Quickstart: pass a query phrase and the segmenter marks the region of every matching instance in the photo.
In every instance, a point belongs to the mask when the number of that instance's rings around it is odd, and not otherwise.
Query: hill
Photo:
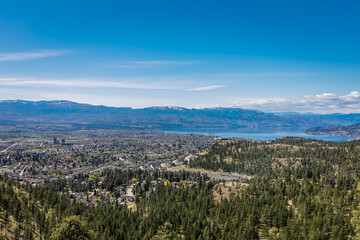
[[[45,182],[36,186],[29,184],[21,184],[5,175],[0,175],[0,239],[75,239],[63,237],[74,231],[82,237],[76,239],[311,239],[359,239],[360,195],[360,164],[358,160],[360,155],[360,141],[355,141],[339,143],[297,138],[285,138],[269,142],[223,141],[209,148],[206,154],[191,161],[191,165],[208,169],[251,174],[252,178],[239,182],[220,182],[216,180],[209,180],[204,176],[187,172],[167,172],[127,171],[119,169],[109,169],[99,174],[91,184],[95,184],[102,178],[101,186],[116,189],[124,183],[135,179],[136,208],[130,210],[127,206],[104,201],[96,206],[75,201],[68,186],[88,191],[89,184],[84,184],[84,179],[89,179],[90,175],[79,175],[70,182],[66,179]],[[159,182],[153,185],[159,178],[168,180]]]
[[[209,128],[229,129],[246,128],[299,128],[303,129],[312,127],[342,125],[360,117],[356,115],[327,116],[323,118],[318,115],[309,116],[296,114],[288,114],[281,116],[271,113],[267,113],[255,110],[251,110],[236,108],[218,108],[190,109],[178,107],[152,107],[139,109],[98,106],[83,104],[67,101],[39,101],[8,100],[4,101],[0,101],[0,124],[3,125],[32,128],[38,128],[39,126],[51,128],[60,126],[66,128],[76,129],[107,128],[133,128],[164,129]]]
[[[338,136],[342,136],[358,138],[360,137],[360,123],[357,123],[352,125],[346,126],[326,127],[316,127],[305,130],[305,133],[313,134],[318,135],[325,135]]]
[[[275,211],[270,210],[267,215],[266,207],[259,213],[266,219],[265,215],[271,218],[262,222],[268,226],[268,239],[309,239],[313,237],[320,239],[359,239],[360,233],[357,229],[360,225],[359,216],[360,184],[358,180],[360,171],[359,159],[360,153],[360,141],[354,141],[338,143],[296,138],[285,138],[267,142],[224,141],[216,144],[208,149],[206,154],[190,162],[191,167],[201,168],[218,171],[246,174],[254,176],[246,190],[251,202],[257,199],[267,200],[273,196],[277,196]],[[278,218],[271,215],[283,212],[284,208],[290,210],[287,220],[283,219],[284,226],[277,225],[273,227],[271,222]],[[262,209],[263,205],[259,203],[258,207]],[[356,232],[356,238],[350,236]],[[258,233],[264,233],[262,229]]]

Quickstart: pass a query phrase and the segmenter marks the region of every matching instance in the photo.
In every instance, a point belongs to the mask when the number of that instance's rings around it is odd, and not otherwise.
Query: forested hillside
[[[84,239],[352,239],[359,239],[360,199],[359,171],[360,165],[360,142],[356,141],[340,143],[318,141],[295,138],[286,138],[266,143],[235,141],[219,143],[209,149],[207,154],[191,162],[191,166],[215,170],[245,173],[254,177],[243,182],[221,182],[207,179],[206,176],[182,171],[178,172],[163,172],[107,170],[102,173],[103,182],[109,190],[133,179],[143,179],[135,185],[136,204],[134,208],[105,201],[95,206],[78,203],[68,198],[64,180],[46,182],[37,186],[26,184],[22,185],[4,175],[0,177],[0,211],[1,239],[70,239],[69,234]],[[82,184],[83,179],[90,176],[80,175],[69,183],[74,188],[87,191],[87,187]],[[160,177],[167,180],[154,185],[150,184]]]
[[[342,136],[358,138],[360,137],[360,123],[356,123],[356,124],[345,126],[325,127],[316,127],[305,130],[306,133],[318,135],[323,135]]]
[[[279,225],[272,225],[273,212],[265,216],[260,215],[254,216],[259,222],[259,229],[267,229],[269,234],[274,232],[279,238],[290,239],[344,239],[348,236],[353,234],[354,228],[350,223],[351,217],[355,223],[359,201],[359,197],[355,190],[359,183],[360,167],[360,141],[353,141],[340,143],[319,141],[309,139],[293,138],[285,138],[265,143],[237,141],[216,144],[208,150],[207,154],[191,162],[189,166],[198,167],[219,171],[244,173],[255,176],[246,190],[246,195],[255,197],[252,199],[267,199],[273,196],[278,198],[276,206],[280,212],[290,211],[290,216]],[[251,190],[256,191],[253,196]]]

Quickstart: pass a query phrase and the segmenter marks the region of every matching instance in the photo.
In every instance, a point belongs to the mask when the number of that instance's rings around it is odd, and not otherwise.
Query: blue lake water
[[[170,133],[191,134],[210,135],[222,137],[237,137],[249,139],[262,140],[266,141],[269,140],[273,140],[279,138],[288,137],[292,136],[293,137],[299,137],[316,139],[320,140],[333,141],[338,142],[352,140],[353,138],[337,136],[313,135],[306,134],[300,131],[267,131],[257,130],[251,129],[253,130],[246,131],[246,129],[236,130],[232,130],[226,129],[222,130],[218,129],[217,130],[195,129],[186,129],[182,130],[174,130],[164,131]]]

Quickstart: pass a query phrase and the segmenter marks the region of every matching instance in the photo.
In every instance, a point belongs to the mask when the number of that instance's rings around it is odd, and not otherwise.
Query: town
[[[100,202],[107,201],[117,202],[121,204],[134,202],[136,197],[136,189],[144,185],[146,181],[150,181],[146,191],[154,189],[157,184],[164,183],[181,186],[190,186],[198,183],[188,178],[173,182],[169,177],[161,177],[164,172],[179,172],[186,170],[192,175],[202,176],[206,179],[215,179],[225,181],[236,181],[248,178],[248,176],[232,173],[215,173],[187,168],[188,163],[193,159],[203,154],[206,148],[224,139],[218,137],[192,134],[179,134],[156,131],[130,130],[86,130],[88,131],[50,132],[30,132],[3,137],[0,142],[0,172],[7,175],[23,183],[29,183],[35,185],[60,181],[62,187],[58,191],[72,200],[86,204],[95,205]],[[129,177],[118,186],[108,187],[104,183],[109,170],[119,170],[130,173]],[[138,172],[156,173],[158,177],[149,179]]]

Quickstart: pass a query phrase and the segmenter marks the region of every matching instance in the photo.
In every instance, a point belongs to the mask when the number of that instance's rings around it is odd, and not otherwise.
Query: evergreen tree
[[[85,222],[81,220],[79,216],[71,216],[66,218],[61,222],[61,223],[57,225],[50,237],[51,240],[89,240],[93,239],[94,234],[85,223]]]

